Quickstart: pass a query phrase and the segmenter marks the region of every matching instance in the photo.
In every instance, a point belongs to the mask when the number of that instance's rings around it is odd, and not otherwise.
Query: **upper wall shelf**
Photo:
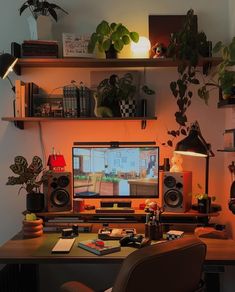
[[[26,58],[24,59],[19,59],[18,64],[19,68],[34,67],[45,67],[60,68],[64,67],[93,68],[105,68],[110,67],[108,68],[117,67],[175,67],[178,65],[178,61],[174,60],[171,58],[164,58],[152,59],[148,58],[142,59],[102,59],[80,58],[73,58],[51,59],[40,59]],[[213,66],[219,64],[221,60],[220,58],[202,58],[199,62],[199,66],[201,66],[207,62],[211,62]]]
[[[233,96],[232,98],[229,98],[222,100],[221,99],[218,103],[218,108],[230,108],[235,107],[235,99]]]

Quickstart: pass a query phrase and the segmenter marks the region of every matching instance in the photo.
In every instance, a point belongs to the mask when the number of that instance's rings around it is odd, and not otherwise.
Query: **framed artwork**
[[[63,41],[63,57],[74,57],[93,58],[94,56],[94,54],[92,54],[88,53],[88,44],[90,39],[90,35],[88,34],[83,34],[67,33],[63,33],[62,37]]]
[[[178,32],[182,27],[184,23],[186,16],[187,15],[149,15],[149,39],[151,44],[151,48],[157,43],[162,43],[164,47],[168,47],[170,40],[171,34],[174,33]],[[197,17],[198,16],[194,15],[195,28],[195,32],[197,32]],[[151,51],[151,53],[150,57],[153,57],[154,54],[155,53]]]

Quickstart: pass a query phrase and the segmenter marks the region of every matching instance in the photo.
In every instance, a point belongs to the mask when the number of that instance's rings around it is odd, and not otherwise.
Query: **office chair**
[[[76,185],[77,188],[82,187],[82,188],[86,187],[87,188],[85,191],[77,192],[74,194],[80,197],[96,196],[100,194],[101,181],[103,174],[101,173],[91,173],[88,175],[88,179],[87,184],[83,185]]]
[[[206,253],[206,245],[194,236],[190,236],[170,241],[160,243],[142,248],[133,252],[124,260],[111,290],[106,290],[104,291],[117,292],[141,292],[145,291],[162,292],[197,292],[204,291],[201,278],[203,265]],[[93,292],[95,291],[79,282],[72,281],[64,283],[61,287],[61,292]]]

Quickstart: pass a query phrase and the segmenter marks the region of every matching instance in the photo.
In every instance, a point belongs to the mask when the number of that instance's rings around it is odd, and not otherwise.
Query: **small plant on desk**
[[[210,196],[206,193],[203,193],[201,190],[202,190],[202,186],[199,184],[197,184],[198,188],[200,189],[200,192],[195,194],[194,196],[198,201],[198,212],[201,213],[209,213],[211,208],[211,201],[215,201],[216,197],[214,196]]]

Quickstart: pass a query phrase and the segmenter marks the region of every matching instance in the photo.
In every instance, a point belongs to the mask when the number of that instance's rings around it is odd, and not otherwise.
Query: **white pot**
[[[29,16],[27,20],[28,20],[30,32],[30,36],[32,40],[51,40],[52,38],[52,22],[49,16],[40,15],[39,17],[38,15],[37,21],[33,16]]]

